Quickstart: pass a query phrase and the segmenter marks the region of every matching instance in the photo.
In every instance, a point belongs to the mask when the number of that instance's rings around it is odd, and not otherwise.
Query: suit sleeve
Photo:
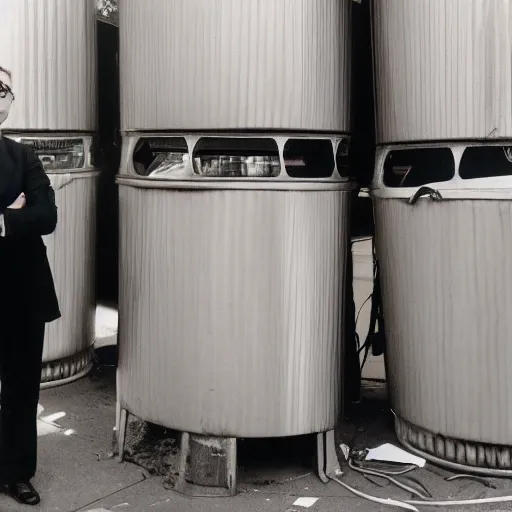
[[[55,230],[57,222],[57,210],[54,191],[39,159],[32,151],[28,150],[25,153],[23,188],[26,199],[26,206],[21,209],[6,209],[4,213],[5,237],[29,237],[46,235],[50,234]]]

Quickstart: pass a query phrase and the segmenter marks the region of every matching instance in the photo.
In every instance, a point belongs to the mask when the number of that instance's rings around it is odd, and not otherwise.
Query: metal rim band
[[[72,382],[81,378],[89,373],[93,366],[93,362],[94,350],[92,346],[72,356],[66,358],[43,363],[41,374],[41,389],[59,386]]]
[[[169,189],[194,191],[195,190],[239,190],[290,191],[306,191],[351,192],[355,187],[355,183],[351,181],[338,182],[332,181],[321,181],[305,180],[301,182],[297,181],[263,180],[264,179],[230,180],[199,179],[189,180],[161,180],[122,176],[118,176],[115,181],[118,185],[136,188],[155,189]]]
[[[395,430],[400,443],[410,451],[438,465],[443,466],[451,470],[466,472],[488,476],[505,477],[512,477],[512,446],[498,445],[456,439],[436,434],[395,416]]]

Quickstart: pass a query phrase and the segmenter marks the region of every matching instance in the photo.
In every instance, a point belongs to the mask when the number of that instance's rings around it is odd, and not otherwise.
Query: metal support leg
[[[190,436],[188,432],[183,432],[181,436],[181,442],[179,463],[178,472],[178,477],[175,484],[175,491],[180,493],[184,493],[187,484],[186,480],[186,476],[187,462],[189,454],[189,440]]]
[[[228,491],[230,496],[234,496],[237,491],[237,442],[236,438],[231,438],[227,440],[227,485]]]
[[[340,474],[341,471],[336,452],[334,430],[317,434],[317,451],[318,473],[320,480],[324,483],[328,483],[329,481],[328,475]]]
[[[119,372],[117,369],[116,374],[116,413],[115,426],[117,433],[119,428],[120,422],[121,406],[121,402],[119,398],[120,383]]]
[[[126,433],[129,413],[126,409],[120,409],[119,419],[119,423],[117,427],[118,443],[118,450],[117,461],[121,463],[123,461],[126,437]]]
[[[193,483],[194,477],[190,470],[193,466],[190,459],[194,459],[194,454],[191,448],[191,435],[187,432],[182,433],[178,475],[174,488],[175,491],[188,496],[201,497],[223,497],[234,496],[237,491],[237,442],[236,438],[206,438],[215,440],[220,443],[222,450],[214,456],[225,458],[225,477],[224,486],[211,486],[204,484]],[[201,481],[201,474],[195,474],[197,481]]]

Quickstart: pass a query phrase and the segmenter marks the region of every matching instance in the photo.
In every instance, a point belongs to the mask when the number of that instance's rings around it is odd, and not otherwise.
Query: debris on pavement
[[[316,504],[319,499],[320,498],[308,497],[301,497],[296,500],[292,505],[304,508],[309,508]]]
[[[417,506],[424,507],[442,507],[476,505],[481,505],[495,503],[512,503],[512,495],[476,497],[470,497],[458,499],[450,495],[450,499],[435,498],[420,480],[409,475],[413,472],[425,476],[429,473],[426,460],[399,448],[390,443],[386,443],[373,449],[351,450],[349,446],[345,444],[340,445],[341,452],[347,461],[349,468],[365,477],[370,482],[381,489],[381,485],[368,478],[369,475],[383,479],[397,487],[397,491],[406,492],[414,498],[396,498],[377,496],[360,490],[342,481],[339,475],[329,475],[329,478],[357,496],[372,502],[406,510],[418,511]],[[442,476],[446,482],[452,482],[456,480],[472,480],[490,489],[498,488],[491,482],[483,478],[465,475]]]
[[[179,442],[177,437],[173,436],[173,432],[166,428],[143,421],[138,420],[134,420],[129,423],[124,458],[125,462],[131,462],[145,469],[152,475],[162,476],[171,482],[178,471],[178,462]]]
[[[349,446],[345,444],[341,444],[340,447],[342,455],[343,454],[345,461],[348,461],[350,457],[350,448]]]
[[[373,461],[389,462],[414,465],[420,467],[424,467],[426,463],[426,460],[420,457],[414,455],[389,443],[387,443],[369,450],[365,458],[366,461]]]

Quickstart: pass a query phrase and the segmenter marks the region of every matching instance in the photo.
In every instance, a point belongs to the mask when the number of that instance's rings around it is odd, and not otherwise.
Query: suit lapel
[[[0,135],[0,213],[3,213],[6,207],[10,205],[19,194],[18,188],[21,188],[21,182],[16,184],[15,176],[17,167],[17,163],[11,151],[9,151],[8,143],[5,141],[4,137]]]
[[[4,137],[0,135],[0,196],[2,196],[6,190],[11,180],[16,168],[16,164],[8,150]]]

